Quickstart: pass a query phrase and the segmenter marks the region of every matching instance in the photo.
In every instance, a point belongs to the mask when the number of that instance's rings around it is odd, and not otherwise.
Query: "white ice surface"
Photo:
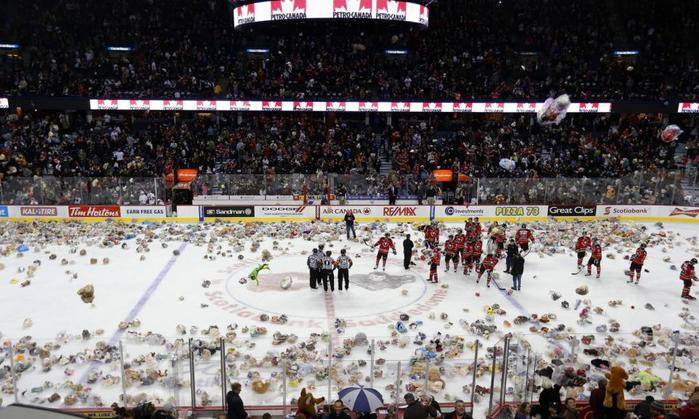
[[[391,341],[391,328],[401,312],[411,314],[408,323],[421,319],[425,324],[407,332],[411,342],[402,348],[389,342],[386,350],[377,351],[376,358],[384,358],[383,375],[374,385],[390,398],[384,386],[395,381],[396,362],[401,361],[404,374],[400,395],[409,381],[421,385],[425,379],[407,373],[409,360],[417,348],[412,342],[417,331],[425,333],[428,340],[437,333],[463,336],[466,344],[478,338],[488,347],[509,331],[532,344],[532,352],[549,359],[554,341],[528,331],[531,325],[505,327],[502,322],[520,315],[554,313],[558,318],[545,326],[564,324],[578,337],[594,333],[597,346],[604,346],[604,335],[595,332],[594,327],[614,319],[621,323],[621,330],[613,337],[628,346],[639,339],[630,334],[642,326],[656,325],[694,335],[694,329],[677,316],[684,306],[695,312],[697,302],[686,304],[679,299],[682,283],[669,265],[681,266],[682,261],[696,255],[696,246],[686,240],[698,234],[696,224],[666,224],[664,230],[679,233],[675,247],[663,253],[660,246],[651,248],[640,285],[629,285],[623,272],[629,263],[610,246],[603,253],[615,253],[615,259],[602,259],[602,278],[571,276],[576,261],[572,251],[541,257],[534,252],[527,256],[521,292],[509,295],[461,273],[443,273],[444,261],[440,267],[440,285],[427,283],[427,263],[416,259],[417,266],[407,273],[402,266],[402,237],[394,233],[399,255],[389,255],[386,273],[406,282],[397,288],[369,289],[353,282],[353,276],[366,275],[371,288],[386,286],[384,274],[373,270],[374,254],[365,244],[342,239],[327,249],[336,257],[344,246],[356,265],[351,269],[350,290],[330,294],[308,288],[306,254],[318,241],[278,238],[280,251],[272,251],[271,270],[260,273],[260,285],[239,283],[260,261],[260,250],[252,254],[246,239],[243,261],[237,259],[238,252],[208,260],[206,246],[172,241],[163,249],[158,238],[152,242],[145,261],[140,261],[133,239],[128,241],[130,249],[87,247],[87,255],[70,254],[68,246],[49,245],[38,253],[32,243],[24,257],[0,256],[4,269],[0,273],[0,332],[4,341],[30,336],[41,345],[54,340],[59,330],[73,336],[70,342],[52,353],[75,353],[102,340],[114,344],[123,343],[126,362],[149,352],[173,355],[162,346],[143,343],[117,330],[120,320],[141,320],[141,326],[134,330],[143,334],[149,330],[174,340],[178,323],[203,329],[216,324],[224,335],[228,324],[238,324],[236,343],[228,345],[261,361],[268,350],[279,352],[287,345],[272,346],[272,333],[298,334],[300,343],[312,333],[329,332],[335,348],[360,331],[377,341]],[[22,374],[18,384],[20,402],[41,403],[54,391],[64,396],[72,392],[61,384],[66,380],[81,382],[89,366],[119,377],[117,362],[55,366],[45,374],[34,356],[34,360],[32,368]],[[176,391],[158,383],[148,386],[133,385],[126,389],[129,396],[144,392],[148,398],[172,399],[179,404],[189,404],[188,360],[180,359],[176,368],[169,362],[155,362],[150,365],[177,374],[185,385]],[[238,358],[233,378],[250,385],[248,373],[259,372],[263,379],[273,378],[271,391],[258,395],[246,386],[246,404],[282,404],[280,373],[269,361],[247,369]],[[453,368],[456,363],[470,364],[474,353],[467,347],[457,360],[444,364],[448,390],[436,393],[437,400],[470,399],[460,388],[472,382],[465,370]],[[197,388],[205,390],[216,405],[221,403],[218,381],[219,359],[217,354],[208,362],[197,358]],[[499,333],[489,339],[477,336],[460,324],[486,318],[484,307],[497,303],[507,314],[493,318]],[[578,326],[577,300],[591,299],[591,307],[603,307],[603,315],[591,314],[592,326]],[[121,384],[109,387],[94,383],[91,394],[99,394],[106,405],[119,399]],[[27,278],[17,268],[29,266],[35,258],[43,261],[27,288],[16,284]],[[95,305],[81,303],[76,290],[89,283],[95,286]],[[365,348],[354,348],[350,356],[334,362],[348,368],[352,360],[370,360]],[[316,386],[315,393],[328,397],[327,385],[310,375],[301,381],[301,386]],[[258,320],[260,314],[288,315],[289,323],[278,325]],[[267,336],[253,338],[240,330],[244,326],[266,326]],[[272,250],[274,225],[267,225],[260,248]],[[500,284],[508,288],[512,283],[502,261],[496,266]],[[85,342],[78,338],[82,330],[104,329],[104,333]],[[34,395],[28,390],[49,380],[55,387]],[[665,380],[668,374],[664,358],[652,370]],[[414,241],[423,235],[405,224],[399,227],[392,224],[387,227],[413,233]],[[320,341],[317,366],[326,361],[326,341]],[[339,335],[334,326],[335,317],[347,321],[347,329]],[[291,275],[294,285],[288,290],[280,290],[279,281]],[[583,297],[575,293],[576,287],[587,283],[590,293]],[[572,345],[566,340],[555,341],[566,356]],[[369,366],[356,367],[363,382],[369,374]],[[685,358],[678,362],[695,373],[699,369]],[[289,382],[289,399],[296,396],[301,388]],[[624,304],[613,309],[606,302],[620,298]],[[561,292],[562,298],[554,303],[548,291]],[[483,363],[489,363],[484,346],[478,354]],[[485,387],[490,380],[487,372],[478,382]],[[95,404],[90,398],[77,402],[77,406]],[[659,233],[661,228],[647,224],[648,232]],[[572,308],[564,311],[559,303],[569,301]],[[33,326],[22,328],[25,318],[31,318]],[[481,413],[488,401],[485,396],[477,411]],[[66,274],[66,270],[79,273],[77,280]],[[66,367],[76,371],[72,377],[65,376]],[[620,357],[617,361],[629,367],[628,358]],[[545,237],[550,232],[534,231],[537,237]],[[13,400],[12,394],[3,394],[6,403]],[[201,287],[204,280],[212,281],[210,288]],[[653,304],[655,311],[644,309],[645,303]],[[173,250],[181,247],[181,255],[173,257]],[[62,257],[75,264],[60,265]],[[98,258],[97,265],[90,265],[90,257]],[[446,321],[440,320],[441,312],[449,315]],[[47,258],[51,252],[58,256],[54,261]],[[101,264],[104,257],[111,258],[108,265]],[[333,385],[333,393],[346,384]],[[223,250],[231,249],[223,239]],[[655,352],[667,351],[659,345]],[[368,232],[358,231],[361,239]],[[63,407],[62,400],[52,405]],[[672,262],[662,262],[667,255]]]

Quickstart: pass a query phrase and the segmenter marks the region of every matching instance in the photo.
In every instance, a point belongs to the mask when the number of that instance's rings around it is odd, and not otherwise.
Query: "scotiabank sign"
[[[21,206],[20,209],[20,216],[25,217],[54,217],[58,216],[58,211],[57,207],[53,206]]]
[[[597,206],[597,215],[602,216],[608,216],[612,217],[619,216],[652,216],[653,214],[652,207],[644,206]]]
[[[596,215],[596,206],[585,206],[582,205],[578,206],[548,206],[548,216],[563,217],[588,217]]]
[[[111,218],[117,218],[121,217],[121,206],[103,205],[74,205],[68,207],[68,216],[72,218],[98,217]]]

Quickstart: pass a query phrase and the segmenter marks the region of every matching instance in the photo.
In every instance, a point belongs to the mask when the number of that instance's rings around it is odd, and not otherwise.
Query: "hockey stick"
[[[491,280],[499,290],[503,291],[507,289],[503,287],[499,285],[499,284],[495,278],[492,278]]]

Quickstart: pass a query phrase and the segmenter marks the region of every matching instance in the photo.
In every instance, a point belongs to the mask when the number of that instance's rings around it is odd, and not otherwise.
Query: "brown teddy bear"
[[[77,293],[81,298],[84,303],[92,303],[94,299],[94,289],[93,285],[89,284],[79,289]]]
[[[611,367],[610,372],[604,374],[608,380],[608,383],[606,387],[605,398],[603,404],[606,408],[614,408],[622,410],[626,410],[624,395],[625,382],[629,378],[627,373],[622,367]]]
[[[311,392],[307,392],[305,388],[301,389],[301,394],[297,402],[298,412],[302,413],[309,419],[313,417],[317,412],[316,407],[320,404],[325,401],[324,397],[319,398],[315,398]]]

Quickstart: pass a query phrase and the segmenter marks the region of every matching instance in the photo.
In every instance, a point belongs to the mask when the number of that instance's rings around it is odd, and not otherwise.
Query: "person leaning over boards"
[[[454,411],[448,413],[444,415],[444,419],[473,419],[471,415],[465,412],[465,402],[462,400],[455,400],[455,406]]]
[[[231,385],[231,390],[226,394],[227,412],[226,419],[247,419],[248,415],[244,408],[244,404],[240,396],[241,388],[241,384],[237,382]]]

